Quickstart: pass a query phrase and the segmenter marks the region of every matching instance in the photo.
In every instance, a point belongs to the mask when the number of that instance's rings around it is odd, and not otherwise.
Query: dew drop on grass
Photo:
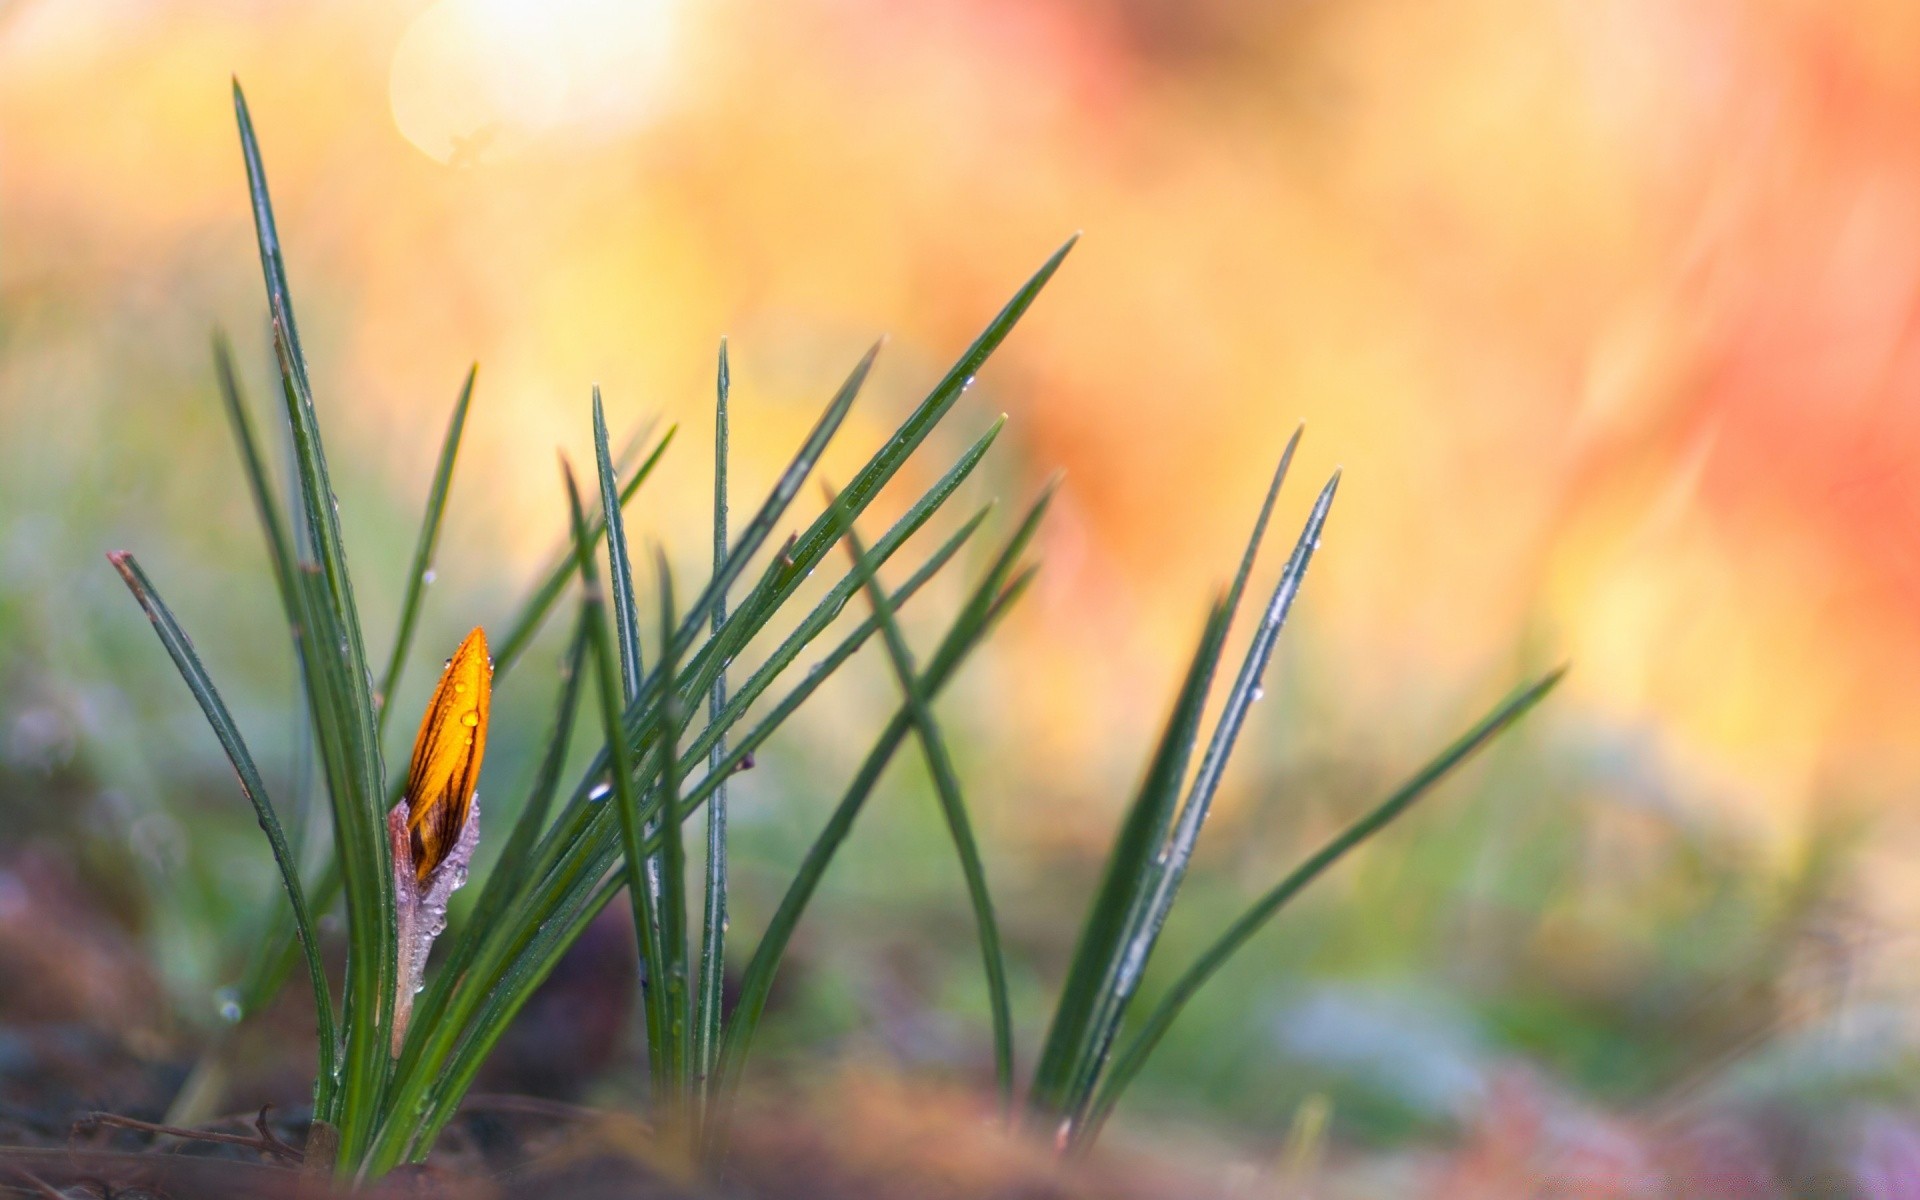
[[[612,790],[609,783],[601,783],[594,786],[589,792],[587,798],[591,802],[599,802],[605,800]]]
[[[225,1024],[237,1024],[242,1018],[244,1013],[235,989],[229,987],[220,989],[214,993],[214,1000],[218,1016]]]
[[[432,568],[428,568],[423,573],[421,578],[423,585],[431,585],[436,581],[437,575],[437,571]]]
[[[1258,702],[1264,699],[1265,693],[1264,685],[1256,685],[1253,689],[1250,695],[1250,702]]]
[[[477,713],[469,712],[462,717],[462,725],[470,728],[477,727],[479,720]],[[464,690],[464,685],[456,685],[456,690]]]

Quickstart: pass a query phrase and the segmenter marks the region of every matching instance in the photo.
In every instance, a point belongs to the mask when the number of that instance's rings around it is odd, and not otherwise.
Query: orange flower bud
[[[448,662],[424,714],[414,746],[404,794],[415,876],[421,885],[444,862],[458,840],[472,804],[484,756],[489,715],[492,664],[483,630],[474,628]]]

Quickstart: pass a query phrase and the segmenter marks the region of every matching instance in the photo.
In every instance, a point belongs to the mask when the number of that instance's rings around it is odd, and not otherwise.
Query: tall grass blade
[[[1163,832],[1169,822],[1205,704],[1206,684],[1224,644],[1228,618],[1224,599],[1213,606],[1140,789],[1121,826],[1079,938],[1030,1089],[1029,1106],[1035,1124],[1045,1124],[1071,1112],[1090,1087],[1105,1024],[1112,1016],[1123,981],[1141,965],[1126,960],[1126,935],[1152,877],[1153,859],[1164,850]]]
[[[978,932],[990,1005],[996,1078],[1004,1112],[1010,1113],[1013,1100],[1013,1034],[1004,953],[984,869],[952,759],[926,696],[921,693],[914,659],[876,574],[869,572],[866,581],[867,596],[882,635],[907,711],[920,742],[963,873]],[[848,530],[847,544],[856,566],[867,556],[856,530]]]
[[[624,708],[617,673],[617,658],[607,626],[604,597],[600,591],[592,544],[586,540],[586,525],[574,477],[562,461],[576,544],[577,561],[584,591],[583,607],[592,643],[595,673],[612,766],[612,791],[628,861],[631,899],[640,959],[650,1067],[658,1085],[666,1033],[660,987],[662,956],[659,915],[643,873],[648,860],[630,745],[618,719]]]
[[[1068,1090],[1077,1106],[1068,1113],[1077,1122],[1094,1098],[1094,1086],[1169,914],[1226,765],[1252,704],[1261,694],[1261,681],[1323,531],[1340,478],[1337,471],[1320,493],[1251,641],[1250,646],[1170,836],[1162,832],[1166,849],[1148,868],[1133,912],[1128,915],[1121,956],[1125,968],[1102,998],[1093,1022],[1096,1038],[1095,1049]],[[1273,502],[1299,437],[1297,431],[1283,457],[1228,599],[1228,621],[1246,583]],[[1211,687],[1211,667],[1202,688]]]
[[[393,884],[381,812],[385,789],[367,659],[305,360],[294,318],[263,165],[246,102],[236,80],[233,93],[260,252],[293,435],[303,511],[313,531],[319,571],[301,583],[316,648],[309,664],[316,727],[324,749],[331,742],[329,781],[347,901],[349,953],[344,1011],[341,1163],[356,1162],[372,1129],[388,1066],[395,979],[395,945]]]
[[[725,719],[728,681],[725,661],[721,662],[708,692],[708,725],[715,732],[708,753],[708,773],[716,782],[706,806],[706,862],[701,950],[695,1012],[693,1059],[696,1112],[703,1115],[709,1079],[715,1065],[723,1012],[725,945],[728,922],[728,878],[727,783],[720,767],[726,755]],[[713,545],[712,572],[718,576],[728,556],[728,502],[730,369],[727,342],[721,339],[717,366],[712,535]],[[727,593],[723,588],[715,596],[710,619],[710,633],[718,637],[727,616]]]
[[[647,827],[650,842],[657,836],[658,846],[647,862],[657,867],[661,888],[657,907],[661,930],[661,972],[650,984],[660,997],[666,1041],[652,1052],[660,1060],[667,1091],[656,1099],[664,1103],[668,1124],[683,1126],[687,1118],[694,1028],[691,1005],[686,876],[677,740],[683,717],[679,694],[669,689],[658,709],[653,751],[658,761],[657,815]],[[679,665],[673,645],[676,617],[671,573],[663,551],[657,555],[662,629],[662,674],[671,681]]]
[[[225,751],[269,844],[288,900],[301,949],[306,963],[315,1006],[319,1055],[315,1097],[316,1113],[334,1112],[335,1066],[338,1049],[331,995],[321,961],[313,923],[295,859],[256,766],[233,719],[188,638],[132,555],[126,551],[108,555],[150,620]]]
[[[419,534],[410,567],[390,658],[375,698],[378,711],[377,728],[383,735],[418,621],[424,591],[432,575],[434,554],[439,538],[453,472],[477,378],[477,364],[466,376],[448,424],[428,493]]]
[[[1564,666],[1506,696],[1483,719],[1438,754],[1384,800],[1347,827],[1254,903],[1182,974],[1115,1059],[1086,1122],[1075,1133],[1075,1143],[1083,1147],[1095,1140],[1117,1101],[1183,1009],[1201,987],[1285,905],[1344,856],[1397,818],[1458,766],[1525,714],[1557,685],[1567,670]]]

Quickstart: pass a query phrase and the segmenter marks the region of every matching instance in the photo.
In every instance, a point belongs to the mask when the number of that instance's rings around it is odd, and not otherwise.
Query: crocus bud
[[[476,789],[485,749],[489,713],[492,664],[483,630],[475,628],[448,661],[425,712],[415,742],[402,801],[389,813],[389,834],[393,857],[398,956],[393,1052],[398,1055],[433,942],[444,929],[450,893],[463,884],[478,840],[479,812]]]

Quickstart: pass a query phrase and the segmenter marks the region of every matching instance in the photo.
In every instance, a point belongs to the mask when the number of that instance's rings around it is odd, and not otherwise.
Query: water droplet
[[[437,577],[436,569],[428,568],[422,573],[422,583],[428,585],[434,583]]]
[[[1253,689],[1250,695],[1250,702],[1258,702],[1264,699],[1265,695],[1265,691],[1264,686],[1256,685]]]
[[[463,725],[470,728],[477,727],[479,720],[478,714],[474,712],[468,712],[462,718]]]
[[[457,694],[466,691],[467,685],[463,682],[456,682],[454,685],[454,690]]]
[[[244,1014],[236,989],[229,987],[219,989],[214,995],[216,1011],[220,1019],[227,1024],[237,1024],[242,1018]]]
[[[591,788],[586,798],[591,802],[599,802],[604,800],[612,791],[610,784],[602,783]]]
[[[443,664],[443,670],[451,668],[452,658],[448,657]]]
[[[970,389],[974,384],[976,379],[975,375],[970,374],[964,378],[962,385],[962,390]]]

